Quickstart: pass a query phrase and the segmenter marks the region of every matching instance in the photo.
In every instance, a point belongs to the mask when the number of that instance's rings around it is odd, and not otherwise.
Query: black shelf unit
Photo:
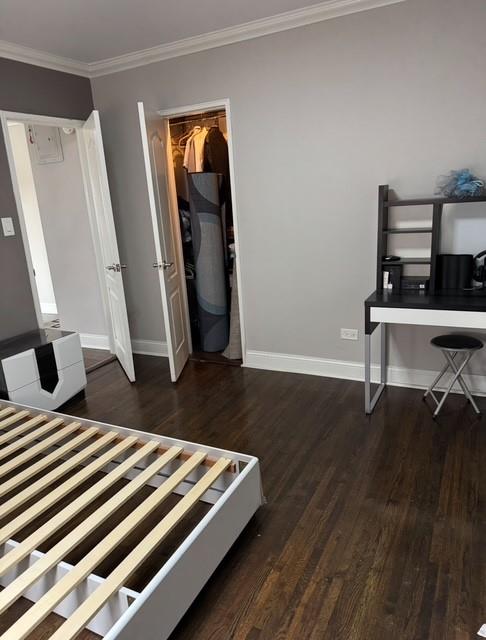
[[[432,233],[432,228],[424,227],[404,227],[402,228],[394,228],[384,229],[383,233],[390,234],[421,234]]]
[[[398,260],[389,261],[383,260],[382,263],[383,266],[390,265],[388,266],[397,265],[405,265],[409,264],[410,265],[414,264],[419,265],[424,265],[431,264],[431,258],[423,258],[417,257],[419,258],[401,258]]]
[[[406,199],[402,200],[390,199],[390,189],[388,185],[379,185],[378,214],[377,268],[376,279],[376,291],[383,291],[383,269],[384,265],[430,264],[430,276],[429,293],[433,295],[436,291],[436,274],[437,256],[440,252],[441,227],[443,208],[444,204],[462,204],[474,202],[486,202],[486,196],[476,197],[464,199],[440,197],[433,197],[417,199]],[[388,238],[390,234],[414,234],[431,234],[430,258],[413,258],[401,257],[399,261],[384,261],[388,247]],[[396,207],[411,207],[414,206],[432,206],[432,227],[389,228],[389,209]]]

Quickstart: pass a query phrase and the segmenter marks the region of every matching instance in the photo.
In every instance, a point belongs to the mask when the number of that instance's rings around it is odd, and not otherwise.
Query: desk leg
[[[381,323],[381,345],[380,368],[380,384],[372,398],[371,395],[371,339],[372,333],[365,333],[365,412],[369,416],[373,411],[386,385],[387,379],[387,327],[386,323]]]
[[[387,333],[388,325],[385,323],[381,323],[381,376],[380,380],[381,384],[386,385],[387,381],[387,376],[388,348]]]

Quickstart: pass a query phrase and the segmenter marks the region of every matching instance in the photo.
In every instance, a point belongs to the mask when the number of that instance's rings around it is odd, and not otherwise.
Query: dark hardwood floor
[[[276,373],[190,362],[177,386],[170,383],[166,359],[137,356],[137,384],[130,385],[116,362],[91,372],[86,397],[63,407],[67,413],[253,454],[260,458],[267,504],[260,509],[176,629],[171,640],[472,640],[486,617],[486,466],[483,460],[486,443],[486,419],[477,420],[460,395],[451,397],[443,414],[435,423],[420,391],[389,388],[372,418],[363,414],[363,391],[361,383],[290,374]],[[49,637],[43,628],[31,640]],[[25,603],[18,603],[19,610],[8,612],[13,620]],[[95,638],[94,634],[83,632],[82,639]],[[485,399],[478,403],[486,410]]]

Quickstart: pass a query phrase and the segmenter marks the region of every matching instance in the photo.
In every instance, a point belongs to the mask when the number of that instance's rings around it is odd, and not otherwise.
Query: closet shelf
[[[384,230],[384,233],[391,234],[409,234],[432,233],[432,227],[405,227],[403,228],[389,228]]]

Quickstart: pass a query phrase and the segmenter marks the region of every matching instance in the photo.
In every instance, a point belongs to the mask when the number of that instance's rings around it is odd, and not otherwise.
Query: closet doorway
[[[0,111],[0,117],[17,209],[20,229],[8,218],[2,220],[10,221],[10,235],[21,233],[27,264],[33,300],[39,328],[73,331],[80,335],[82,346],[106,350],[107,359],[100,352],[88,352],[87,367],[96,368],[102,361],[110,359],[110,353],[116,356],[130,381],[135,380],[132,352],[121,270],[110,198],[99,116],[94,110],[86,121]]]
[[[156,252],[156,258],[153,265],[158,271],[161,289],[163,312],[172,380],[176,381],[188,359],[240,367],[244,358],[244,327],[241,309],[241,285],[236,203],[234,197],[234,178],[229,100],[212,102],[167,110],[147,110],[142,103],[138,105]]]

